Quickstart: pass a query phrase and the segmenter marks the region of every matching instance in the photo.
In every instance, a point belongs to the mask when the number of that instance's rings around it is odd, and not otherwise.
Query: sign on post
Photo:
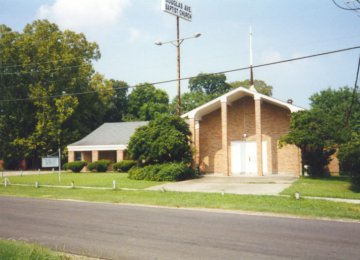
[[[178,16],[178,17],[188,21],[191,21],[192,19],[192,11],[191,7],[179,1],[175,0],[162,0],[162,3],[161,10],[173,15]]]
[[[42,160],[42,168],[46,168],[59,167],[59,157],[43,157]]]

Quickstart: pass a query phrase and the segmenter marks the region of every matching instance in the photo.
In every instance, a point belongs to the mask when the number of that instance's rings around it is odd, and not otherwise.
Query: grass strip
[[[141,204],[177,207],[218,209],[276,213],[310,217],[318,217],[342,219],[351,219],[360,220],[360,205],[338,202],[307,199],[303,199],[297,200],[291,196],[287,197],[269,196],[244,195],[208,193],[184,192],[169,192],[138,190],[140,191],[110,190],[96,190],[72,189],[40,188],[10,186],[6,188],[2,186],[0,189],[0,195],[12,195],[26,197],[61,199],[70,199],[88,201],[118,203]]]
[[[75,186],[96,187],[102,187],[111,188],[112,186],[113,180],[116,180],[117,186],[123,188],[138,189],[142,189],[157,185],[166,183],[167,182],[146,181],[132,180],[127,178],[128,174],[124,173],[70,173],[66,172],[61,174],[61,180],[59,181],[57,173],[55,173],[36,175],[12,176],[6,177],[10,182],[12,184],[25,184],[34,186],[36,181],[40,183],[38,185],[71,186],[73,182]],[[0,178],[0,182],[3,183],[5,178]]]
[[[318,178],[302,177],[291,185],[290,187],[284,190],[281,194],[284,195],[294,195],[295,192],[299,192],[302,196],[323,197],[335,198],[354,199],[360,199],[360,191],[353,188],[351,184],[350,178],[344,177],[337,177],[333,176],[328,178]]]
[[[30,244],[23,242],[3,240],[0,240],[0,259],[15,260],[30,260],[35,259],[58,260],[67,260],[72,258],[57,253],[45,248],[35,244]]]

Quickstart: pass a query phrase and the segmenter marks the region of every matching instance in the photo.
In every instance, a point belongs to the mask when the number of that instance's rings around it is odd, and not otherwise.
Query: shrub
[[[106,172],[111,163],[111,161],[109,160],[99,160],[88,164],[88,169],[91,171],[102,172]]]
[[[136,161],[130,160],[123,160],[123,161],[113,164],[113,169],[119,172],[127,172],[133,167],[137,164]]]
[[[150,164],[157,164],[173,162],[191,162],[192,158],[192,151],[190,145],[190,137],[191,133],[189,129],[189,125],[183,119],[178,116],[162,114],[157,116],[154,120],[150,121],[148,125],[137,128],[135,132],[131,137],[128,146],[128,152],[132,159]]]
[[[169,163],[165,164],[161,164],[149,165],[142,168],[136,167],[132,168],[129,172],[129,178],[132,179],[140,180],[163,181],[179,181],[194,178],[196,177],[194,170],[185,163]]]
[[[73,162],[65,163],[63,167],[64,170],[71,170],[71,171],[76,173],[80,172],[83,168],[83,167],[87,165],[87,162],[85,161],[75,161]]]

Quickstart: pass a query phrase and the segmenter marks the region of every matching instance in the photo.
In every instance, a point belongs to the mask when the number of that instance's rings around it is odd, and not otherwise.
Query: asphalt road
[[[109,259],[360,259],[360,223],[355,223],[261,216],[191,210],[119,205],[114,204],[96,203],[8,197],[0,197],[0,238],[13,239],[39,243],[57,250],[67,252]]]

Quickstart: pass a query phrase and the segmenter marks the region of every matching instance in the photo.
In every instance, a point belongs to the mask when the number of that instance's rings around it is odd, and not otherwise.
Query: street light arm
[[[198,38],[203,34],[200,33],[196,33],[192,36],[179,39],[179,43],[178,44],[178,40],[173,40],[164,42],[160,41],[156,41],[155,44],[160,46],[165,44],[169,44],[169,43],[175,46],[175,47],[179,47],[182,43],[184,41],[189,39]]]

